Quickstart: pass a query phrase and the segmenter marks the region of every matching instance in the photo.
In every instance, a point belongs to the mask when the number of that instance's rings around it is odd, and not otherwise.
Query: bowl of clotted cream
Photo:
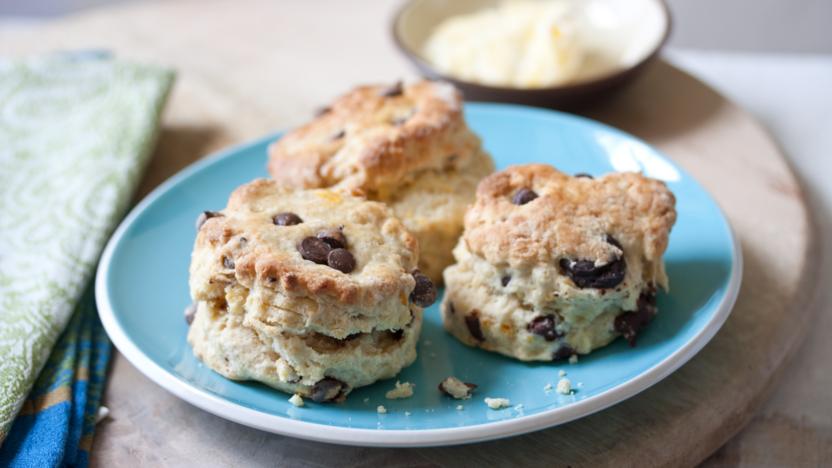
[[[411,0],[403,5],[393,19],[392,31],[394,40],[400,49],[426,77],[449,81],[458,86],[469,100],[511,102],[559,108],[573,107],[604,95],[637,75],[658,53],[667,40],[672,22],[665,0]]]

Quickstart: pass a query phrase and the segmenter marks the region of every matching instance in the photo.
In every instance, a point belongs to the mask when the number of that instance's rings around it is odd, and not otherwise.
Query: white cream
[[[485,84],[526,88],[543,87],[565,83],[573,79],[580,70],[585,53],[578,36],[579,20],[572,2],[560,0],[541,1],[506,1],[495,7],[449,18],[440,24],[433,32],[427,41],[423,52],[426,58],[444,73],[466,80]]]

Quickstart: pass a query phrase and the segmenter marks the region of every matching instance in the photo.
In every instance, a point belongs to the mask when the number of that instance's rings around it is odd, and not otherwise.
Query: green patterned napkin
[[[64,54],[20,60],[0,60],[0,445],[5,438],[14,419],[86,286],[90,283],[98,256],[109,234],[127,206],[154,143],[160,114],[174,75],[169,70],[111,60],[99,54]]]

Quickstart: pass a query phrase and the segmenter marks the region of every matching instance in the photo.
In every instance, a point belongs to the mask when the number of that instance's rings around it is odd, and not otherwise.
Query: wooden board
[[[688,465],[700,462],[729,439],[754,415],[803,337],[811,317],[806,304],[816,268],[813,253],[814,232],[801,189],[778,147],[753,119],[699,81],[661,61],[628,89],[584,113],[637,135],[658,146],[702,182],[726,211],[742,243],[745,260],[744,283],[735,310],[723,329],[699,355],[667,379],[638,396],[602,412],[563,426],[507,440],[456,447],[420,449],[368,449],[332,446],[268,434],[222,420],[182,402],[149,381],[117,354],[104,401],[113,416],[100,425],[93,452],[93,464],[104,466],[132,464],[217,466],[293,464],[338,465],[441,465],[548,464],[564,466]],[[333,96],[357,83],[386,81],[413,76],[387,36],[388,20],[395,5],[380,1],[332,2],[169,2],[128,4],[87,13],[35,28],[0,31],[0,55],[84,47],[109,48],[121,56],[174,66],[180,74],[169,106],[159,144],[142,187],[142,195],[187,164],[216,149],[302,122]]]

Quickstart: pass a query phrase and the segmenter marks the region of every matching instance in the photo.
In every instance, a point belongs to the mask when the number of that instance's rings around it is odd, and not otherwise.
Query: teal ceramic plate
[[[278,134],[221,153],[199,162],[177,174],[144,199],[124,220],[107,246],[97,273],[96,295],[102,321],[116,346],[141,372],[177,396],[205,410],[246,425],[281,434],[327,442],[379,446],[419,446],[456,444],[504,437],[548,427],[586,416],[634,395],[661,380],[695,355],[715,334],[729,315],[740,285],[740,251],[728,223],[716,203],[695,180],[654,149],[628,134],[592,121],[565,114],[510,105],[471,104],[466,107],[467,118],[501,168],[517,163],[546,162],[568,173],[583,172],[598,175],[611,171],[639,171],[667,182],[677,198],[678,221],[673,230],[665,260],[672,290],[658,297],[659,315],[639,338],[638,346],[632,349],[620,340],[574,363],[525,363],[461,345],[442,330],[437,305],[428,308],[417,361],[397,378],[415,383],[415,395],[410,399],[390,401],[383,396],[395,384],[393,379],[355,390],[345,404],[316,404],[310,401],[299,409],[288,403],[288,395],[259,384],[230,381],[211,371],[194,358],[186,341],[187,328],[181,311],[189,304],[187,280],[195,217],[205,209],[222,209],[232,189],[257,177],[265,177],[266,147]],[[479,385],[474,398],[457,402],[439,394],[435,386],[449,374]],[[571,396],[543,390],[548,384],[557,385],[559,370],[566,371],[575,391]],[[511,408],[493,411],[482,402],[485,396],[510,398]],[[384,404],[388,414],[377,414],[376,406]]]

